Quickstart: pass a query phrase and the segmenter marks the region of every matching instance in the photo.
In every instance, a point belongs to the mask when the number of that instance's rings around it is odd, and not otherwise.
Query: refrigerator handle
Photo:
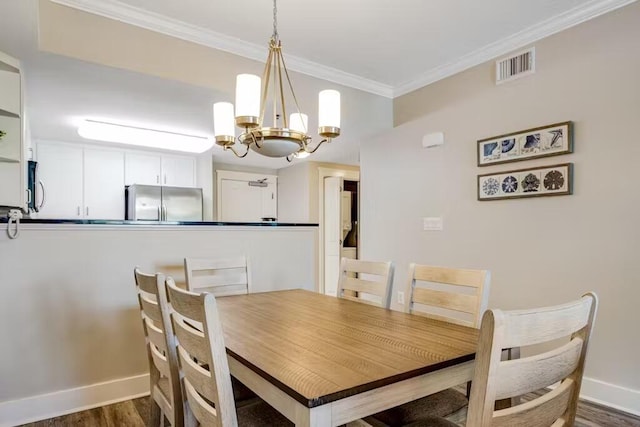
[[[36,205],[35,211],[38,212],[42,209],[45,204],[45,188],[44,184],[42,180],[39,180],[38,182],[41,188],[42,195],[41,202],[37,207]],[[34,198],[35,200],[35,196],[34,194]]]
[[[161,207],[158,205],[157,209],[158,221],[162,221],[162,214]]]
[[[165,205],[162,205],[163,215],[163,221],[167,221],[167,209]]]

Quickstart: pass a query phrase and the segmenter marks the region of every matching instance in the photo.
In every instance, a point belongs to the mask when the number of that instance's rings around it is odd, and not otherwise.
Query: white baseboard
[[[144,396],[149,394],[149,373],[137,376],[119,379],[61,391],[10,401],[0,402],[0,427],[9,427],[55,417],[110,404]]]
[[[581,397],[582,399],[610,407],[629,413],[640,416],[640,390],[631,389],[584,376],[581,389]]]

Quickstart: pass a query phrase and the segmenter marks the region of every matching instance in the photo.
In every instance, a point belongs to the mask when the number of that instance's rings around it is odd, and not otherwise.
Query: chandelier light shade
[[[213,105],[214,127],[214,133],[217,144],[224,141],[231,142],[235,141],[234,116],[234,109],[233,104],[226,102],[218,102]]]
[[[285,63],[277,28],[277,4],[273,0],[273,32],[269,44],[269,51],[262,78],[249,74],[240,74],[236,78],[235,116],[233,104],[225,102],[215,103],[213,108],[215,141],[218,145],[240,157],[245,157],[250,150],[269,157],[286,157],[289,162],[296,158],[301,159],[313,153],[325,142],[329,142],[340,135],[340,93],[335,90],[322,90],[319,95],[319,108],[318,135],[323,138],[313,146],[308,130],[308,116],[301,112]],[[234,124],[242,130],[237,140],[244,150],[237,150]],[[265,124],[267,105],[271,110],[271,126]],[[287,108],[290,108],[291,114],[287,116]],[[289,105],[287,105],[287,95],[289,95]]]
[[[340,93],[335,90],[324,90],[319,93],[319,134],[326,137],[330,138],[338,136],[340,132],[340,117],[341,113],[340,106]]]
[[[259,124],[260,104],[261,78],[255,75],[249,74],[239,74],[236,80],[236,108],[235,115],[236,125],[242,127],[250,127]]]

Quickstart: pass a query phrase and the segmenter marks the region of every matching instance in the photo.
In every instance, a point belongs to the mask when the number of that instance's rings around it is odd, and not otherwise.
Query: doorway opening
[[[340,269],[341,257],[357,259],[359,254],[359,171],[347,171],[351,173],[334,173],[321,176],[321,209],[320,234],[321,238],[320,263],[320,292],[329,295],[336,296]]]

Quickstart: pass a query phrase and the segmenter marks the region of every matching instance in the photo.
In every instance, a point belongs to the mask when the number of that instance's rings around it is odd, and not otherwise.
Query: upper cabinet
[[[38,216],[42,218],[69,219],[100,219],[113,220],[124,219],[124,152],[117,150],[88,147],[72,144],[40,142],[37,148],[39,178],[43,184],[43,205]]]
[[[0,51],[0,184],[0,206],[24,209],[26,208],[26,171],[23,144],[23,126],[22,81],[19,61],[5,54]]]
[[[161,181],[161,169],[162,159],[160,154],[150,153],[127,152],[125,155],[125,184],[128,185],[138,184],[145,185],[160,185]]]
[[[164,185],[184,187],[195,187],[196,167],[196,161],[194,157],[158,154],[157,153],[135,152],[127,152],[125,156],[125,181],[126,185],[138,184],[151,185]]]
[[[162,156],[162,171],[163,179],[162,184],[165,185],[183,187],[195,187],[195,158],[191,157],[167,155],[168,156]]]

